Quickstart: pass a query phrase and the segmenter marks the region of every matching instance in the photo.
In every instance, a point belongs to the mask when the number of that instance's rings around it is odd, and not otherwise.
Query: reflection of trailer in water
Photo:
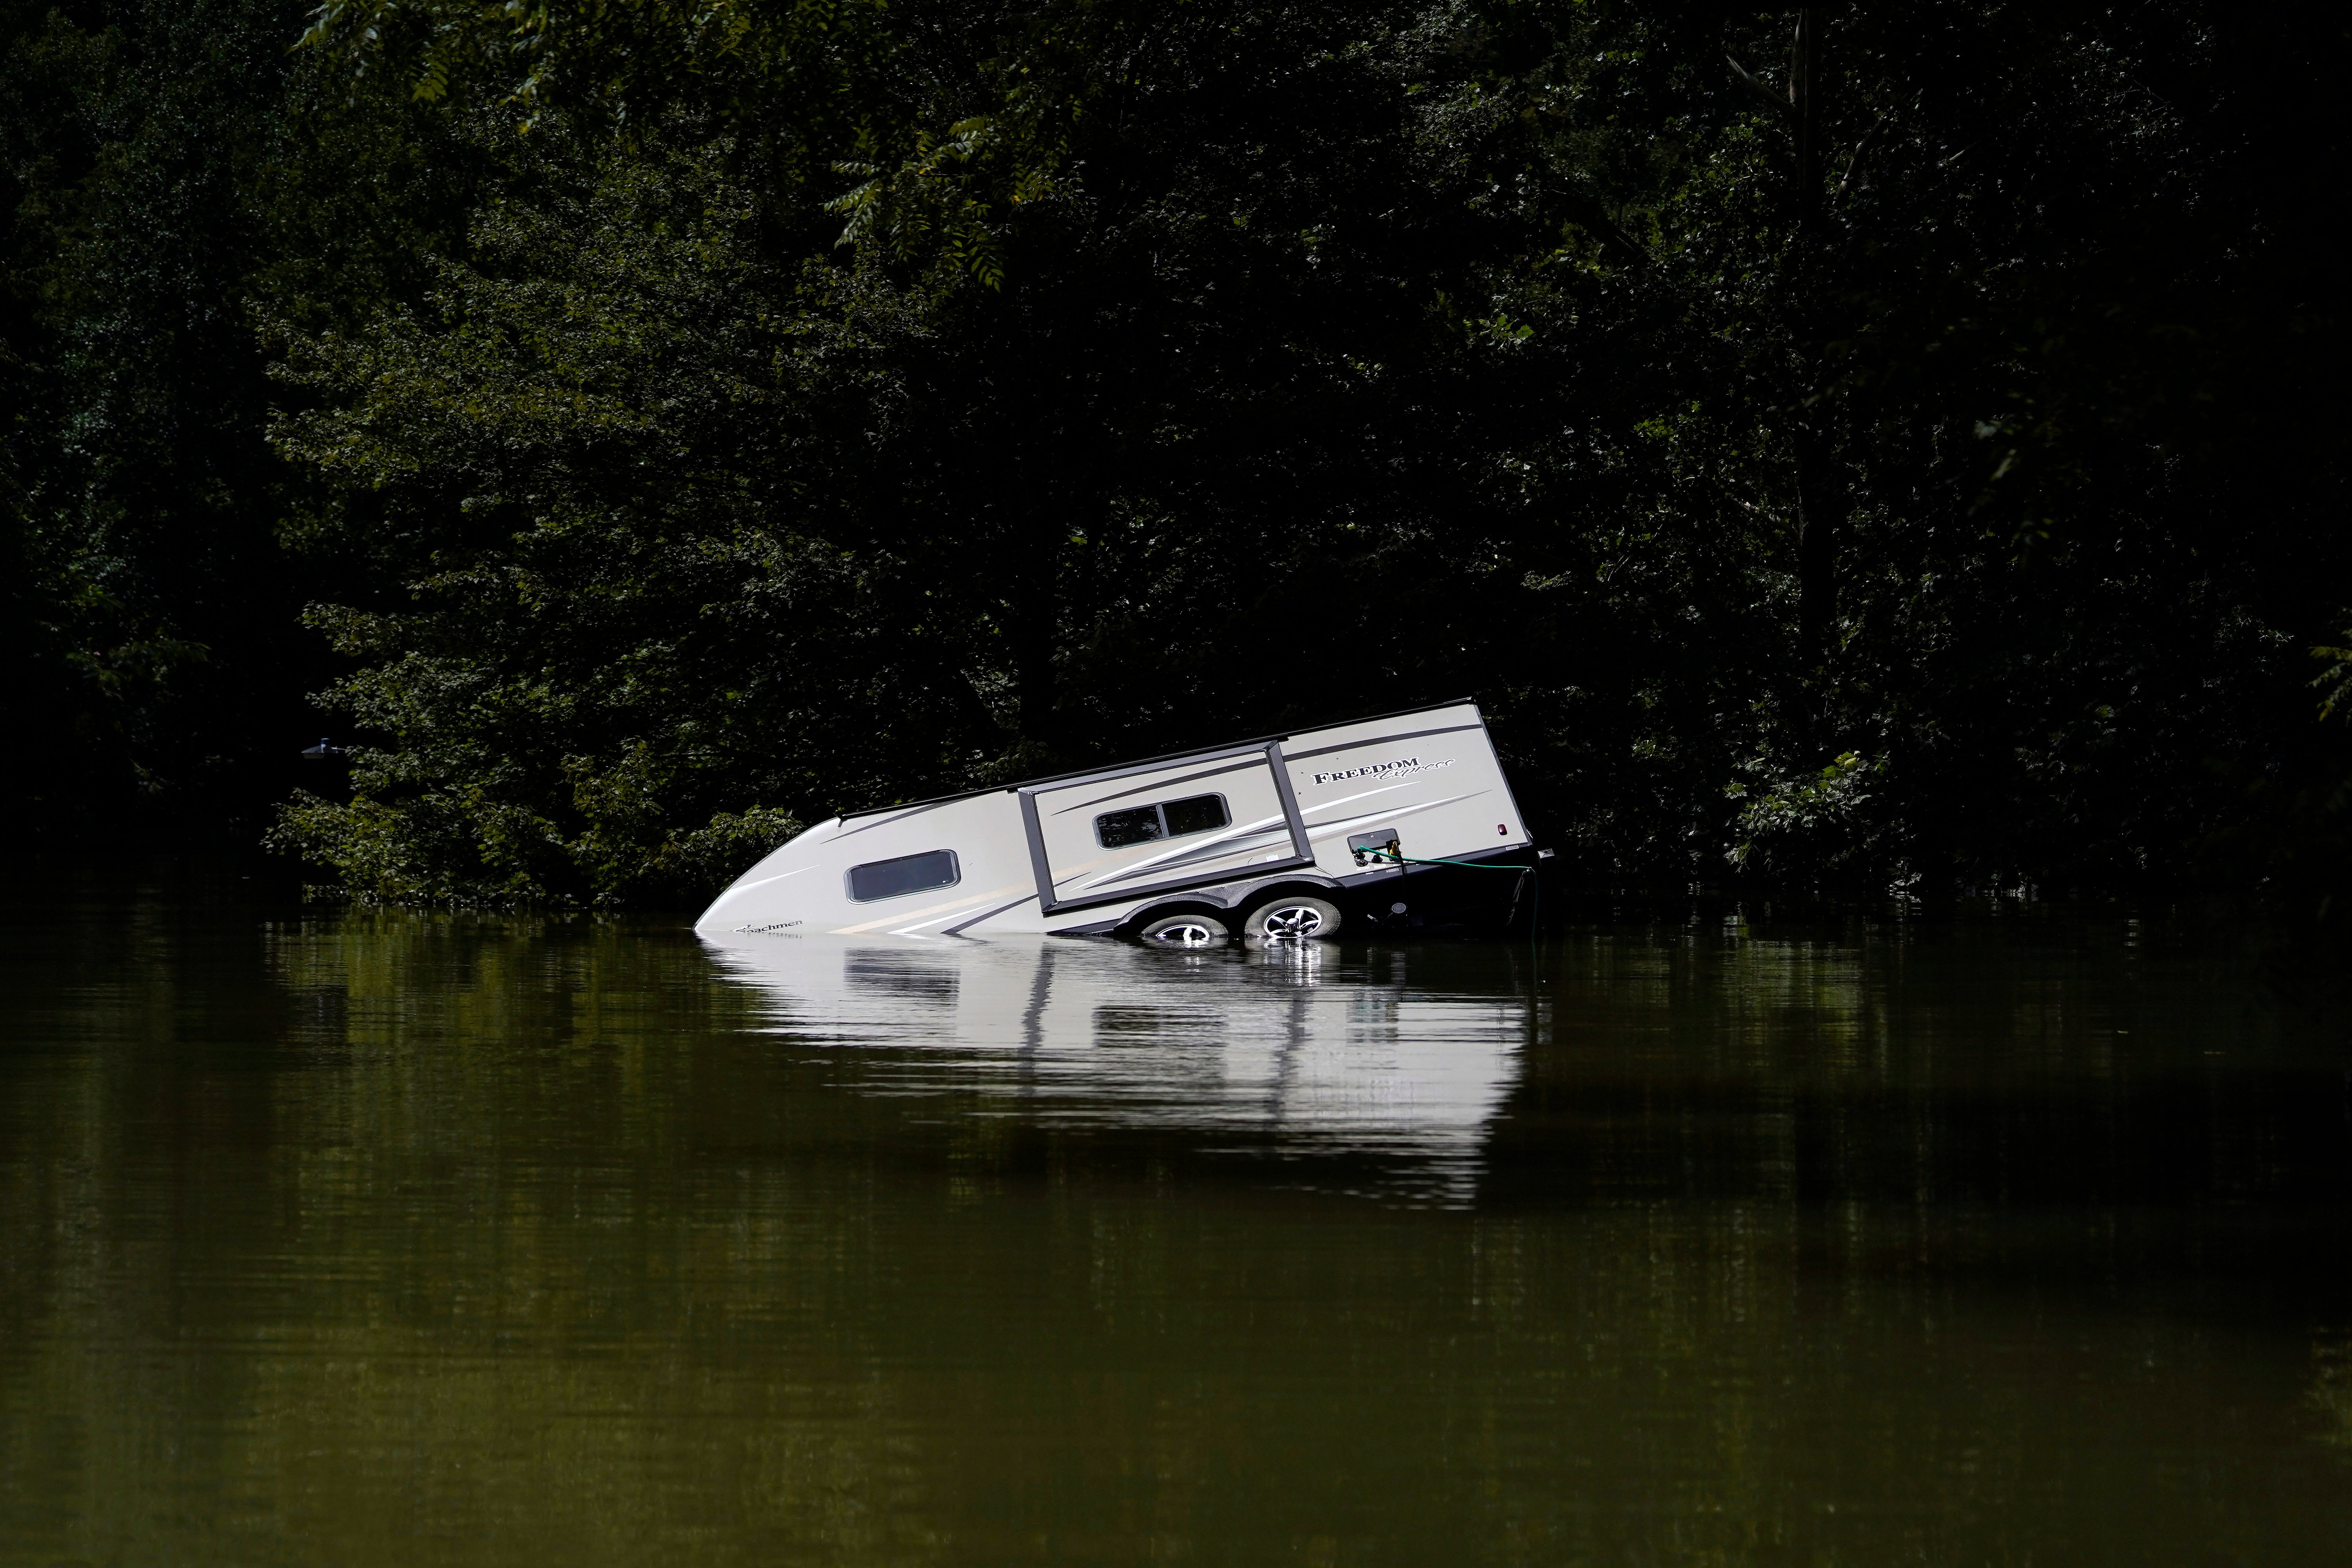
[[[1422,873],[1382,856],[1522,864],[1530,843],[1475,705],[1463,701],[820,822],[761,860],[719,896],[697,924],[705,934],[789,930],[940,936],[986,932],[1131,933],[1165,945],[1204,945],[1238,931],[1257,937],[1330,938],[1348,927],[1410,917]],[[1508,895],[1512,879],[1487,876],[1489,897]]]
[[[1112,943],[1059,943],[1033,939],[947,942],[780,933],[714,941],[714,955],[733,977],[763,992],[775,1031],[811,1045],[869,1048],[844,1082],[892,1095],[930,1089],[1004,1097],[1005,1110],[1059,1122],[1249,1135],[1247,1143],[1291,1153],[1405,1159],[1448,1197],[1467,1197],[1480,1167],[1488,1127],[1512,1088],[1529,1021],[1524,994],[1434,992],[1410,986],[1401,966],[1373,981],[1314,944],[1269,944],[1249,952],[1160,953]]]

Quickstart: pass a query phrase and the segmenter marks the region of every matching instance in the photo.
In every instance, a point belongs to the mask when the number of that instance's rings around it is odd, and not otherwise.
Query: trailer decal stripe
[[[1003,913],[1034,900],[1036,894],[1029,893],[1021,898],[947,928],[940,933],[944,936],[953,936],[982,921]]]
[[[1287,824],[1279,821],[1243,835],[1234,836],[1213,845],[1201,847],[1173,857],[1148,861],[1104,875],[1086,884],[1090,888],[1105,888],[1142,876],[1154,874],[1178,867],[1264,849],[1269,841],[1288,838]]]
[[[832,842],[839,838],[908,819],[914,816],[935,810],[970,797],[959,796],[929,804],[918,805],[896,815],[884,816],[856,827],[846,828],[834,836]]]
[[[1327,824],[1312,826],[1310,836],[1318,839],[1327,839],[1368,823],[1397,821],[1419,813],[1458,803],[1489,792],[1482,790],[1433,801],[1360,814]],[[1486,844],[1482,841],[1477,847],[1484,848]]]
[[[1018,889],[1017,883],[910,910],[898,911],[887,916],[861,923],[834,929],[834,934],[856,934],[886,927],[904,925],[928,915],[948,914]]]
[[[1392,743],[1427,736],[1484,729],[1484,725],[1475,723],[1392,734],[1381,734],[1343,743],[1325,746],[1303,752],[1284,753],[1286,762],[1297,762],[1318,756],[1341,752]]]
[[[1330,810],[1375,796],[1405,788],[1411,781],[1407,780],[1380,785],[1372,789],[1361,791],[1329,801],[1319,803],[1310,810]]]
[[[1236,851],[1248,840],[1287,829],[1284,817],[1266,816],[1232,827],[1218,837],[1198,844],[1181,842],[1139,858],[1122,858],[1123,849],[1065,867],[1055,885],[1074,883],[1108,864],[1114,868],[1085,882],[1089,886],[1208,857],[1212,858]]]
[[[1254,767],[1267,766],[1266,759],[1261,751],[1229,765],[1170,778],[1151,780],[1140,785],[1056,808],[1056,816],[1137,795],[1152,793],[1177,785]]]
[[[1043,914],[1150,897],[1229,879],[1247,871],[1267,871],[1313,865],[1314,855],[1276,741],[1161,763],[1076,775],[1052,786],[1024,785],[1016,788]],[[1163,791],[1188,780],[1170,777],[1170,767],[1199,767],[1214,763],[1194,776],[1247,772],[1260,765],[1279,803],[1280,816],[1250,822],[1205,845],[1188,842],[1134,859],[1121,854],[1067,865],[1050,865],[1040,815],[1040,797],[1127,779],[1144,781],[1128,785],[1121,794]],[[1291,856],[1261,853],[1249,840],[1287,835]],[[1098,805],[1113,796],[1091,798],[1061,812]],[[1249,854],[1256,857],[1255,863],[1234,864]],[[1190,868],[1167,864],[1181,858]],[[1163,880],[1143,880],[1155,873]]]
[[[725,894],[730,895],[787,879],[815,868],[812,866],[805,866],[752,881],[739,881],[725,889]]]

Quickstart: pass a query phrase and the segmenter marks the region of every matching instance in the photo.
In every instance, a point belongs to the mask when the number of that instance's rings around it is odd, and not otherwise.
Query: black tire
[[[1221,921],[1202,911],[1185,911],[1159,916],[1146,922],[1137,933],[1139,940],[1148,945],[1190,949],[1213,946],[1229,939],[1230,931]]]
[[[1315,941],[1336,939],[1344,921],[1339,907],[1320,898],[1295,893],[1278,895],[1251,910],[1244,924],[1244,936],[1261,940]]]

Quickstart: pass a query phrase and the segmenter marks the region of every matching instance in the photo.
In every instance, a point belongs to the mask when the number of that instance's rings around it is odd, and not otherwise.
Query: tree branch
[[[1785,118],[1792,114],[1790,103],[1775,94],[1734,58],[1727,54],[1726,58],[1735,75],[1760,99]]]
[[[1834,194],[1841,198],[1845,194],[1863,158],[1891,116],[1890,112],[1881,114],[1877,120],[1857,142],[1854,147]]]

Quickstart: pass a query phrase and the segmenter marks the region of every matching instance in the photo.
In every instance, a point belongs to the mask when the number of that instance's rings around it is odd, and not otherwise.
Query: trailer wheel
[[[1338,937],[1342,922],[1341,911],[1334,905],[1318,898],[1298,894],[1282,894],[1259,906],[1247,916],[1244,927],[1244,936],[1268,940],[1327,940]]]
[[[1181,948],[1197,948],[1210,946],[1226,940],[1230,934],[1227,927],[1216,919],[1202,912],[1186,912],[1160,917],[1145,924],[1138,933],[1139,940],[1150,945]]]

